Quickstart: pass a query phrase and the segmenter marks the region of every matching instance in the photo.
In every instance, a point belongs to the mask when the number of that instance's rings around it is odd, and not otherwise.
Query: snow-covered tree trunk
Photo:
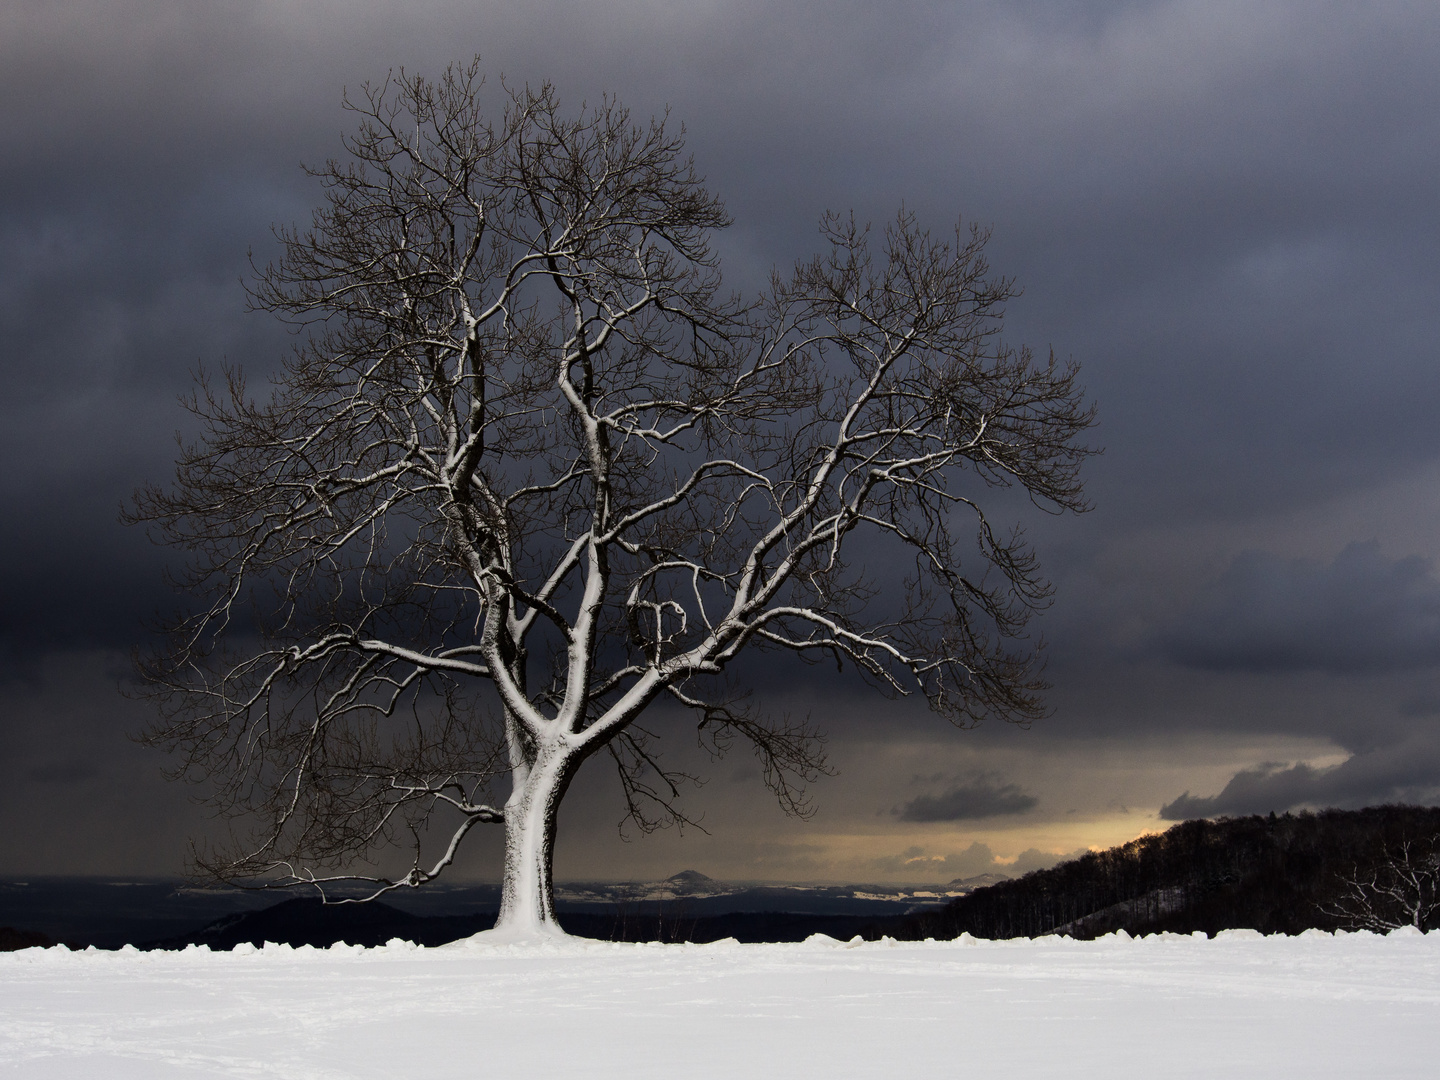
[[[574,754],[549,746],[541,750],[533,763],[521,766],[513,771],[513,791],[505,807],[505,856],[501,903],[496,930],[512,934],[561,933],[555,914],[553,895],[553,852],[559,806],[579,764]]]

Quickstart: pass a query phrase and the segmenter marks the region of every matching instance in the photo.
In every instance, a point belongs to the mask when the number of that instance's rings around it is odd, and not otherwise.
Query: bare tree
[[[1370,930],[1383,933],[1409,926],[1428,931],[1440,924],[1440,838],[1418,841],[1406,838],[1388,848],[1383,857],[1368,868],[1353,867],[1350,873],[1341,875],[1338,888],[1332,900],[1320,905],[1323,912],[1350,928]]]
[[[504,824],[506,841],[501,927],[554,929],[551,868],[557,809],[581,763],[603,752],[616,764],[632,819],[644,829],[684,818],[644,717],[693,715],[696,735],[714,754],[748,741],[786,810],[805,812],[805,785],[826,768],[818,731],[750,706],[725,679],[741,652],[772,650],[853,667],[884,693],[922,696],[955,724],[1041,716],[1038,646],[1024,628],[1050,591],[1020,533],[995,529],[980,505],[986,490],[1017,485],[1053,512],[1085,509],[1078,473],[1092,416],[1070,367],[1003,344],[998,331],[1012,283],[988,274],[980,229],[934,238],[902,211],[878,239],[845,217],[822,221],[827,250],[747,303],[723,293],[709,235],[729,222],[663,119],[637,126],[614,100],[566,119],[551,88],[510,90],[501,120],[485,119],[476,63],[432,81],[402,73],[347,104],[360,118],[345,159],[314,170],[327,195],[308,228],[279,231],[283,256],[256,272],[252,305],[295,322],[303,340],[262,399],[251,398],[238,371],[201,379],[190,405],[204,432],[181,450],[174,485],[140,491],[129,516],[192,554],[186,589],[206,598],[144,669],[163,711],[148,740],[180,754],[178,772],[211,782],[218,806],[253,822],[231,848],[200,854],[201,867],[222,877],[321,882],[360,875],[355,864],[408,832],[416,849],[408,874],[368,874],[373,894],[434,879],[475,824]],[[903,557],[906,580],[878,595],[860,561]]]

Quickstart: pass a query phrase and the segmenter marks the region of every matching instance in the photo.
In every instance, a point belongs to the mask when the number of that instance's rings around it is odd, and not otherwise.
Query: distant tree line
[[[15,951],[35,947],[44,948],[53,946],[57,943],[47,935],[36,931],[22,930],[7,926],[0,926],[0,952]]]
[[[965,933],[985,938],[1033,937],[1056,933],[1087,939],[1122,929],[1132,934],[1164,932],[1213,934],[1223,929],[1248,928],[1267,933],[1295,934],[1310,928],[1383,930],[1410,924],[1428,930],[1440,926],[1440,905],[1434,901],[1440,875],[1440,807],[1385,806],[1366,809],[1187,821],[1157,834],[958,897],[940,910],[918,913],[882,931],[901,938],[953,938]]]

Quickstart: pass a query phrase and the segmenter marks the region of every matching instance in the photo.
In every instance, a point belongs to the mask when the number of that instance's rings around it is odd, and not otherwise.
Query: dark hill
[[[704,886],[713,883],[714,879],[704,874],[694,870],[684,870],[665,880],[669,883],[681,886]]]
[[[395,938],[434,947],[493,927],[495,912],[479,912],[471,915],[427,917],[410,914],[379,901],[327,905],[316,898],[295,898],[265,909],[230,915],[193,932],[143,944],[142,948],[178,949],[194,943],[225,951],[243,943],[325,947],[338,942],[377,947]],[[559,922],[569,933],[603,940],[626,941],[707,942],[731,936],[745,942],[798,942],[817,932],[847,939],[876,924],[873,916],[834,915],[782,912],[747,912],[698,917],[688,916],[684,904],[658,905],[645,913],[620,910],[612,914],[561,912]]]
[[[34,947],[45,948],[54,946],[56,942],[46,934],[35,931],[19,930],[6,926],[0,926],[0,951],[16,951]]]
[[[257,945],[268,943],[325,947],[340,942],[354,945],[377,946],[397,938],[427,945],[441,944],[489,928],[494,923],[494,913],[454,917],[421,917],[380,902],[325,904],[319,898],[293,898],[268,908],[229,915],[194,932],[142,945],[146,948],[180,948],[194,943],[225,951],[245,942]]]
[[[952,938],[964,933],[987,938],[1033,937],[1057,932],[1084,939],[1122,929],[1132,934],[1163,932],[1192,933],[1247,928],[1266,933],[1294,934],[1310,928],[1345,929],[1345,921],[1328,913],[1346,875],[1380,862],[1404,840],[1432,844],[1440,834],[1440,807],[1385,806],[1353,811],[1328,810],[1319,812],[1183,822],[1164,832],[958,897],[941,909],[908,917],[884,931],[904,938]]]

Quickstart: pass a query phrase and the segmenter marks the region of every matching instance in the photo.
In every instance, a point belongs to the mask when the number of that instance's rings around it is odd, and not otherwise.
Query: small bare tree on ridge
[[[1387,847],[1383,856],[1364,869],[1357,865],[1348,873],[1339,875],[1334,892],[1328,901],[1320,905],[1321,910],[1346,927],[1384,933],[1405,927],[1428,931],[1440,924],[1440,837],[1417,840],[1406,837]]]
[[[201,378],[189,404],[204,432],[181,450],[174,484],[142,489],[128,516],[190,554],[186,593],[204,597],[143,668],[162,711],[147,740],[178,754],[178,772],[210,783],[217,806],[253,824],[230,848],[198,855],[201,868],[226,879],[374,881],[372,895],[436,878],[475,825],[502,824],[506,839],[500,929],[553,932],[552,855],[558,806],[582,763],[603,753],[615,763],[633,820],[646,829],[683,818],[646,717],[692,715],[695,736],[714,753],[746,741],[786,810],[804,812],[806,784],[826,767],[818,731],[750,705],[725,679],[741,652],[769,649],[856,667],[882,693],[925,696],[935,711],[963,727],[987,717],[1022,722],[1042,714],[1037,646],[1024,629],[1051,591],[1021,535],[994,528],[981,505],[987,490],[1018,485],[1054,512],[1084,510],[1079,472],[1092,415],[1070,366],[1004,345],[998,332],[1012,283],[989,275],[980,229],[935,238],[902,211],[879,238],[842,216],[821,223],[828,250],[746,302],[724,293],[709,236],[729,222],[663,119],[637,125],[615,100],[567,118],[550,87],[512,91],[500,120],[482,114],[478,62],[430,80],[401,73],[346,104],[360,119],[344,159],[314,170],[327,195],[309,227],[280,230],[281,258],[256,272],[252,305],[297,323],[303,339],[264,395],[251,396],[238,370]],[[416,851],[408,874],[358,873],[356,863],[409,835]],[[877,597],[860,561],[904,558],[905,585]]]

